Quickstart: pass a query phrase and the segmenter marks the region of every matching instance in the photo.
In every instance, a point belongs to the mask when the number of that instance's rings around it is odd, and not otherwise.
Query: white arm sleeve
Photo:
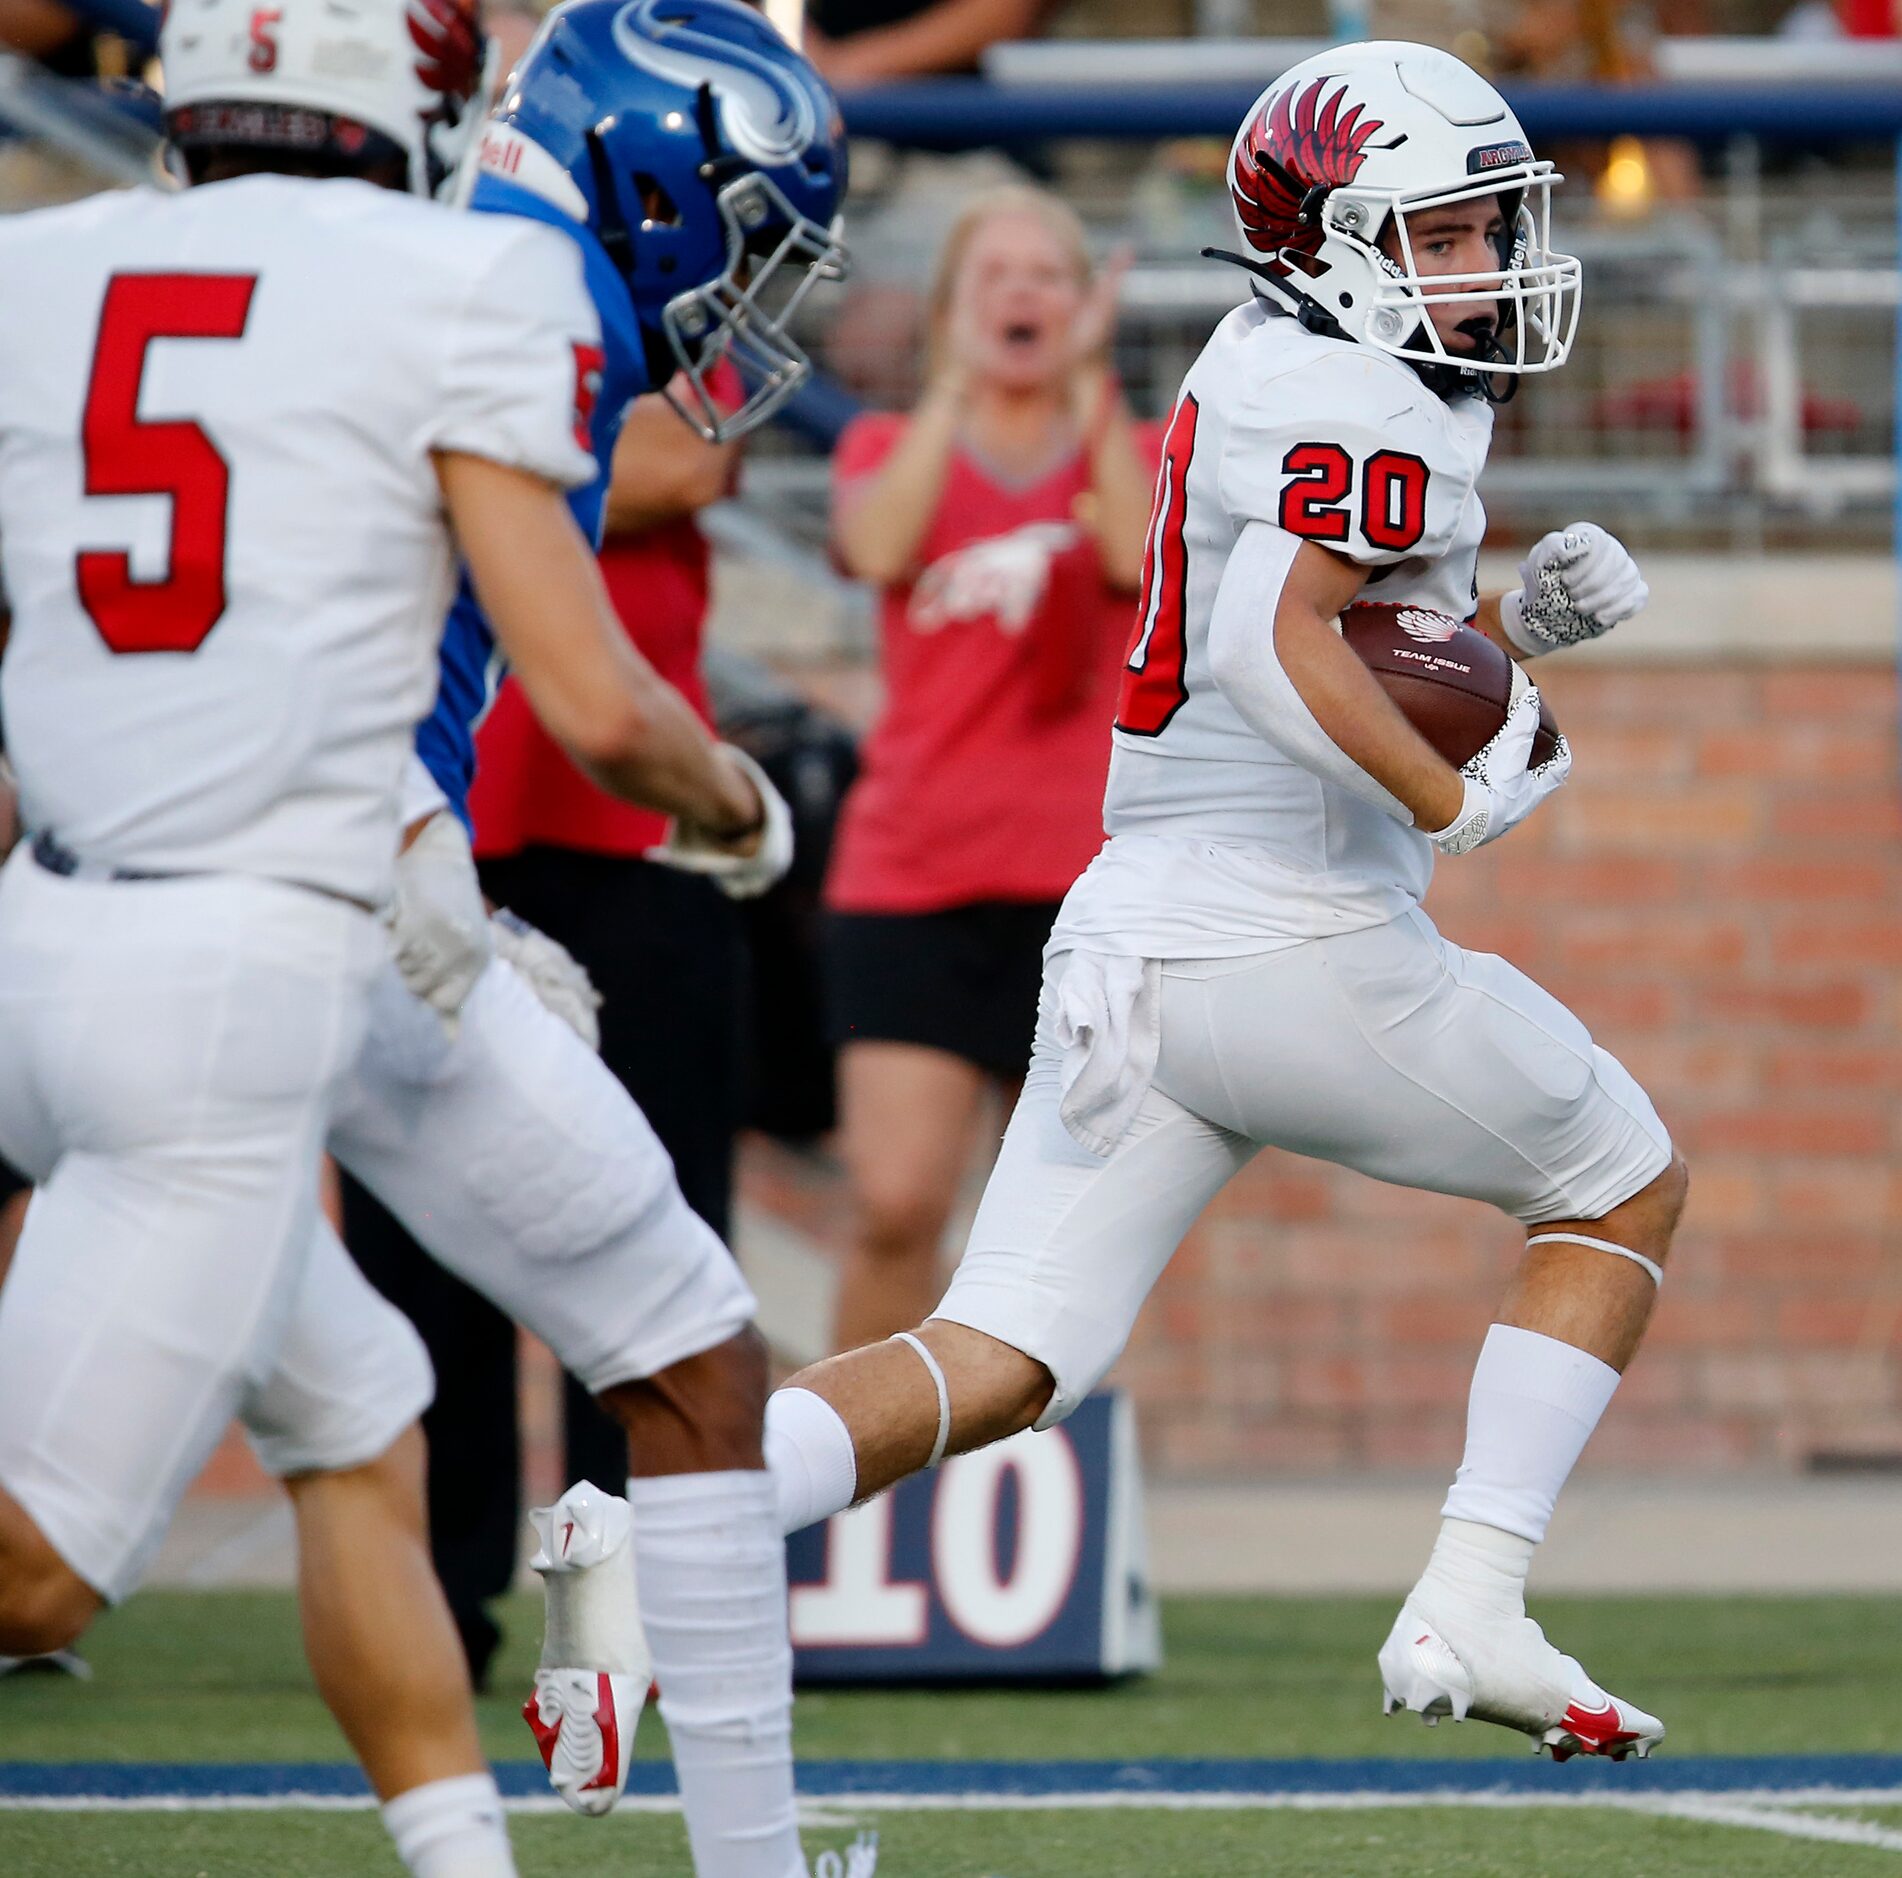
[[[585,487],[599,472],[585,435],[593,388],[586,381],[591,370],[599,381],[601,335],[598,315],[584,283],[581,254],[575,243],[553,228],[515,217],[471,215],[471,225],[500,230],[500,238],[485,241],[486,255],[445,338],[439,407],[428,438],[429,448],[479,456],[531,472],[565,488]]]
[[[1247,523],[1227,559],[1210,620],[1208,650],[1211,675],[1218,689],[1252,730],[1293,762],[1407,825],[1413,825],[1413,813],[1343,751],[1323,729],[1280,662],[1275,643],[1275,618],[1283,587],[1301,543],[1296,537],[1268,523]]]

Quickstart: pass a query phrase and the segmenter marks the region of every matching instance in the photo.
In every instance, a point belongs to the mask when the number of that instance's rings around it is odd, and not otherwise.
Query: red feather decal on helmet
[[[1330,95],[1324,95],[1331,80],[1323,76],[1303,88],[1283,90],[1270,99],[1243,133],[1233,168],[1231,189],[1239,219],[1251,246],[1267,254],[1287,249],[1311,253],[1319,247],[1322,232],[1317,223],[1302,224],[1297,219],[1303,198],[1315,187],[1331,188],[1352,181],[1362,164],[1364,147],[1383,122],[1368,117],[1359,103],[1344,111],[1348,88],[1344,80]]]
[[[420,56],[415,69],[419,81],[458,105],[473,99],[482,76],[485,59],[484,39],[470,0],[409,0],[407,15],[409,33]]]

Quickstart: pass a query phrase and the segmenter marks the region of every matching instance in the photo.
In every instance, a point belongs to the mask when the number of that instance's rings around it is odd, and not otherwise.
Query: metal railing
[[[1587,198],[1574,198],[1568,242],[1586,262],[1586,313],[1574,361],[1502,412],[1487,501],[1509,527],[1575,500],[1639,536],[1744,545],[1767,539],[1872,544],[1886,539],[1898,487],[1895,432],[1898,287],[1894,199],[1879,163],[1817,160],[1807,176],[1791,154],[1878,145],[1891,154],[1902,136],[1902,84],[1658,84],[1632,87],[1516,86],[1508,94],[1535,141],[1638,135],[1687,139],[1725,154],[1707,197],[1630,222],[1594,215]],[[1126,284],[1117,361],[1140,409],[1159,415],[1215,320],[1240,298],[1238,277],[1194,253],[1227,235],[1219,188],[1180,208],[1180,230],[1145,221],[1134,180],[1154,168],[1142,145],[1179,137],[1226,141],[1274,60],[1265,44],[1228,82],[1052,83],[1055,49],[1017,61],[1020,83],[951,78],[851,92],[843,105],[852,132],[906,152],[1035,147],[1071,194],[1084,197],[1105,246],[1134,233],[1143,251]],[[0,123],[98,184],[150,178],[151,134],[107,97],[0,55]],[[815,540],[823,509],[824,443],[853,405],[836,387],[810,404],[807,437],[756,448],[748,497],[798,539]],[[816,356],[835,378],[903,397],[911,358],[872,358],[864,330],[835,307],[809,329]],[[860,272],[889,294],[925,278],[930,240],[893,232],[860,218]],[[149,47],[158,15],[144,0],[79,0],[99,25]],[[1069,161],[1108,140],[1123,152],[1113,164]]]

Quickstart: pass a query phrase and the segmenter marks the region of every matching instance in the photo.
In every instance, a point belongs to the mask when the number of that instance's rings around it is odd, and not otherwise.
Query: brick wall
[[[1798,1464],[1814,1450],[1902,1453],[1902,786],[1897,776],[1895,676],[1885,664],[1803,667],[1577,665],[1549,674],[1548,692],[1579,753],[1569,787],[1507,842],[1439,870],[1430,909],[1451,938],[1505,954],[1574,1008],[1650,1090],[1692,1164],[1692,1202],[1651,1336],[1592,1446],[1587,1465],[1654,1469]],[[1479,1205],[1398,1190],[1270,1150],[1219,1197],[1164,1277],[1117,1377],[1138,1392],[1146,1460],[1177,1474],[1318,1472],[1346,1467],[1449,1469],[1457,1456],[1470,1365],[1521,1239],[1514,1225]],[[849,1206],[835,1167],[754,1141],[741,1162],[747,1199],[816,1247],[838,1248],[849,1230]],[[528,1367],[531,1471],[553,1480],[545,1359]],[[263,1481],[234,1437],[209,1469],[200,1491],[255,1492]],[[826,694],[862,715],[867,675],[853,667]]]
[[[1815,1450],[1902,1453],[1902,792],[1898,783],[1893,672],[1870,666],[1579,667],[1551,674],[1549,693],[1578,750],[1566,792],[1503,844],[1440,868],[1429,908],[1450,938],[1508,956],[1572,1007],[1650,1090],[1692,1165],[1692,1200],[1653,1332],[1592,1447],[1591,1464],[1648,1468],[1798,1464]],[[1384,1188],[1358,1177],[1269,1151],[1219,1198],[1165,1276],[1121,1372],[1142,1398],[1145,1452],[1163,1470],[1196,1473],[1449,1465],[1456,1456],[1469,1366],[1520,1238],[1511,1223],[1474,1204]]]

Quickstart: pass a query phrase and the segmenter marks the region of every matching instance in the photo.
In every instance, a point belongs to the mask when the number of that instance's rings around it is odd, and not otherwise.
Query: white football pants
[[[1525,1222],[1598,1218],[1641,1190],[1670,1164],[1671,1141],[1644,1091],[1563,1006],[1504,960],[1453,946],[1417,910],[1389,924],[1244,958],[1163,962],[1158,1071],[1131,1124],[1108,1156],[1094,1155],[1071,1137],[1059,1115],[1061,1054],[1053,1033],[1052,998],[1068,954],[1050,960],[1031,1065],[957,1272],[935,1316],[975,1328],[1041,1361],[1057,1380],[1045,1427],[1070,1414],[1120,1355],[1144,1300],[1191,1225],[1219,1189],[1264,1145],[1340,1164],[1394,1184],[1485,1200]],[[1393,1257],[1406,1258],[1405,1233],[1395,1233]]]
[[[337,1081],[360,1052],[369,982],[388,949],[384,929],[364,911],[307,890],[229,875],[125,883],[67,878],[44,870],[23,844],[0,872],[0,1150],[37,1184],[18,1252],[0,1296],[0,1480],[79,1576],[110,1600],[125,1597],[144,1571],[178,1502],[246,1396],[271,1373],[316,1223],[316,1172]]]
[[[434,1012],[407,992],[392,965],[374,979],[369,1038],[338,1098],[328,1146],[337,1159],[389,1208],[437,1261],[543,1340],[590,1392],[644,1377],[729,1340],[753,1319],[755,1300],[725,1246],[685,1203],[666,1152],[624,1087],[566,1024],[543,1006],[513,967],[495,960],[469,995],[452,1041]],[[284,1345],[284,1373],[247,1408],[247,1422],[263,1462],[275,1472],[350,1464],[379,1427],[386,1446],[429,1399],[426,1379],[418,1402],[418,1347],[409,1323],[362,1279],[340,1245],[326,1233],[314,1244]]]

